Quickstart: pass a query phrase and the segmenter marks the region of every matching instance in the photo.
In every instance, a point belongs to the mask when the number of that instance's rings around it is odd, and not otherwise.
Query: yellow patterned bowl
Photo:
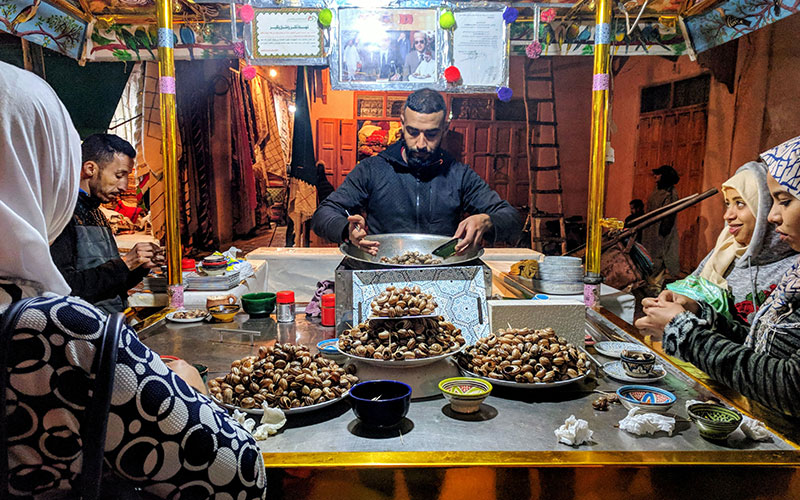
[[[240,307],[237,303],[232,305],[218,305],[210,307],[208,310],[211,315],[216,321],[221,322],[231,322],[238,311],[239,311]]]
[[[445,396],[449,400],[452,410],[458,413],[474,413],[478,411],[482,402],[491,392],[493,387],[488,381],[476,378],[466,377],[453,377],[441,381],[438,386],[440,390]]]

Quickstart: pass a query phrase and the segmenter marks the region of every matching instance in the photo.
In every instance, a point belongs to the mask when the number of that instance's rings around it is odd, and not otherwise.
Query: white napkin
[[[591,441],[593,431],[589,429],[588,422],[582,419],[577,419],[573,414],[565,420],[565,423],[553,432],[559,441],[568,445],[577,446]]]
[[[769,441],[771,438],[771,434],[766,428],[763,422],[757,420],[743,415],[743,419],[739,428],[749,439],[756,441]]]
[[[262,405],[264,412],[261,421],[261,423],[252,434],[256,440],[264,440],[268,438],[268,436],[276,434],[278,430],[284,426],[286,422],[285,414],[279,409],[269,407],[265,401]]]
[[[632,434],[639,435],[654,434],[659,431],[665,431],[671,436],[675,426],[675,419],[669,416],[655,413],[639,413],[640,409],[636,408],[632,408],[628,413],[626,417],[619,421],[619,428]]]

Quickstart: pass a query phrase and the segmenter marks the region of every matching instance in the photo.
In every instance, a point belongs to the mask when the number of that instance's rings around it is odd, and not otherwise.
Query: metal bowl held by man
[[[406,233],[385,234],[369,235],[369,239],[380,243],[377,255],[372,255],[349,242],[342,243],[339,250],[348,258],[365,263],[375,268],[398,268],[464,265],[480,258],[483,254],[483,249],[475,248],[467,250],[464,254],[439,257],[432,254],[437,248],[451,241],[451,237],[439,235]]]

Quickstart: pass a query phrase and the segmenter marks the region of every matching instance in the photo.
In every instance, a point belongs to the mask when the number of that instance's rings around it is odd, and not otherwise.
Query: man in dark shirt
[[[402,139],[376,156],[366,159],[355,166],[338,189],[321,202],[312,219],[312,227],[318,235],[337,243],[347,240],[375,256],[378,252],[378,242],[367,240],[367,227],[372,234],[393,233],[429,233],[462,238],[455,250],[460,253],[480,245],[484,237],[491,242],[501,239],[515,244],[521,230],[522,222],[516,210],[495,192],[468,166],[454,160],[439,147],[448,125],[444,98],[432,89],[421,89],[409,95],[401,115]],[[462,220],[463,213],[471,214]]]
[[[128,142],[115,135],[107,134],[95,134],[87,138],[82,145],[82,162],[79,198],[72,219],[50,248],[54,262],[72,289],[71,294],[83,298],[109,313],[122,312],[127,306],[127,291],[141,281],[151,268],[161,264],[163,257],[162,249],[151,243],[138,243],[124,256],[120,256],[109,222],[100,209],[100,204],[115,201],[127,187],[129,174],[132,169],[136,151]]]
[[[640,199],[634,199],[629,203],[630,211],[630,215],[626,217],[624,221],[624,226],[627,230],[631,225],[632,222],[640,217],[645,214],[644,206],[644,202]],[[636,242],[641,243],[642,236],[641,235],[641,231],[636,233]]]

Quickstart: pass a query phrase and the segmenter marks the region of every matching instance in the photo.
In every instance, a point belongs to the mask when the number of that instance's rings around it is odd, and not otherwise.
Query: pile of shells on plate
[[[434,265],[441,264],[442,260],[430,254],[423,254],[418,251],[408,251],[400,255],[389,257],[381,257],[380,262],[397,265]]]
[[[521,383],[551,383],[575,378],[588,372],[590,366],[587,355],[565,339],[557,336],[552,328],[536,329],[511,329],[501,329],[496,333],[479,339],[475,345],[470,347],[460,356],[459,363],[470,372],[493,379],[511,381]]]
[[[410,316],[429,315],[434,313],[438,304],[431,294],[423,292],[418,286],[398,288],[390,285],[371,302],[371,312],[374,317],[383,317],[392,318],[400,316]]]
[[[362,323],[353,328],[346,330],[340,335],[338,346],[342,352],[359,357],[396,361],[422,359],[459,351],[466,342],[459,329],[439,315],[439,317],[403,319],[398,320],[382,319]]]
[[[257,356],[249,356],[233,361],[231,365],[231,371],[225,376],[209,380],[207,385],[212,396],[223,403],[234,405],[245,409],[260,408],[265,400],[269,406],[287,409],[308,406],[339,398],[351,388],[358,380],[356,376],[346,373],[344,368],[318,354],[312,355],[306,346],[287,344],[259,347]]]

